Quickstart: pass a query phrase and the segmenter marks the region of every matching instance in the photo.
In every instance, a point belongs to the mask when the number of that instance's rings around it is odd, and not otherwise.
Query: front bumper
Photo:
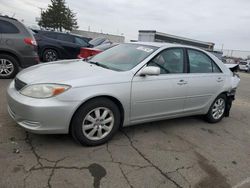
[[[14,80],[10,85],[7,92],[8,110],[11,117],[22,127],[31,132],[45,134],[63,134],[68,133],[69,129],[70,122],[74,112],[77,107],[79,103],[74,101],[75,102],[69,101],[62,101],[57,99],[56,97],[44,99],[37,99],[24,96],[19,93],[14,87]]]

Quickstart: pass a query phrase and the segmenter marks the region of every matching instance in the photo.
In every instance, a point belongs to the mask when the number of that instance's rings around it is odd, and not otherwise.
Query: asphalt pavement
[[[205,123],[201,117],[189,117],[138,125],[125,128],[118,132],[112,140],[104,145],[96,147],[84,147],[76,144],[69,135],[40,135],[28,133],[14,122],[7,113],[6,98],[6,89],[11,80],[0,80],[0,188],[20,188],[25,187],[30,188],[51,187],[68,188],[72,187],[77,188],[101,187],[106,188],[121,188],[125,187],[138,188],[144,187],[149,188],[159,187],[164,188],[186,187],[203,188],[250,188],[250,182],[250,74],[241,73],[241,82],[229,118],[224,118],[220,123],[214,124]]]

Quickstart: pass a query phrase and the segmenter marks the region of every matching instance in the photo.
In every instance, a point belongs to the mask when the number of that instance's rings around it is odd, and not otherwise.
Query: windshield
[[[98,63],[98,65],[103,65],[107,68],[114,70],[121,71],[126,71],[130,70],[140,63],[142,61],[156,50],[158,49],[157,47],[141,45],[139,44],[120,44],[105,51],[95,56],[89,60],[90,62],[94,63]]]

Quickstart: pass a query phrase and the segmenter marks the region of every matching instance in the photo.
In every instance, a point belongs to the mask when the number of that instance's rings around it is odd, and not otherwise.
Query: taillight
[[[35,39],[31,38],[24,38],[24,42],[29,45],[36,46],[37,46],[37,43]]]
[[[80,54],[76,57],[81,59],[84,58],[84,59],[89,57],[92,56],[93,56],[103,51],[100,51],[102,50],[87,48],[81,48],[80,50]]]

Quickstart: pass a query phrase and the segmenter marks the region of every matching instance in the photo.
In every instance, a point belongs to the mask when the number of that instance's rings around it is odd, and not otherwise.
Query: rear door
[[[224,75],[220,69],[212,59],[208,55],[201,51],[192,49],[187,49],[189,69],[189,76],[188,83],[187,98],[185,101],[184,112],[195,112],[201,110],[205,107],[220,93],[221,89],[224,85],[225,79]]]
[[[62,53],[63,58],[69,59],[73,59],[77,58],[77,56],[80,52],[80,46],[74,43],[74,37],[72,35],[66,34],[57,34],[57,38],[58,42],[64,50],[63,55]]]
[[[163,117],[174,115],[174,116],[182,113],[187,89],[187,84],[186,80],[188,75],[185,73],[184,53],[183,49],[179,48],[175,48],[171,49],[168,49],[161,52],[146,65],[149,66],[158,66],[161,70],[161,74],[157,76],[141,76],[137,75],[133,78],[132,82],[131,105],[131,119],[132,123],[137,122],[143,121],[149,119],[157,119]]]

